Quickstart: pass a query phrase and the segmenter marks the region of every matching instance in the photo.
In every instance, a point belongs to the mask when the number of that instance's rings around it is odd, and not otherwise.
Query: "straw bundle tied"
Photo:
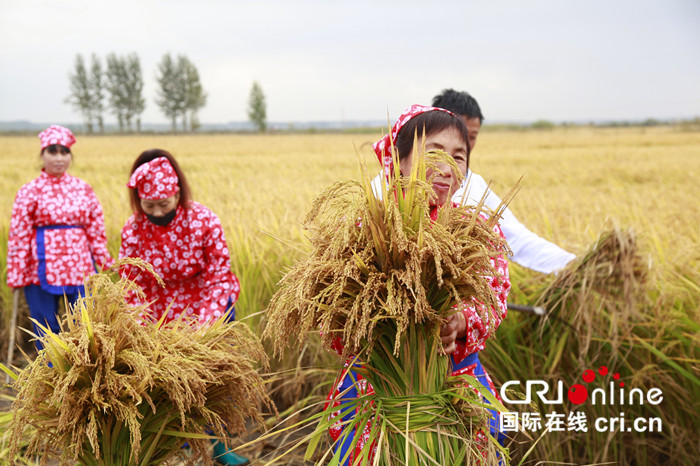
[[[15,376],[14,386],[18,391],[13,407],[11,447],[16,450],[24,435],[30,435],[28,454],[42,453],[44,465],[49,454],[60,454],[62,464],[109,465],[156,465],[178,456],[184,457],[182,445],[188,442],[193,456],[184,459],[191,464],[197,459],[210,463],[208,430],[218,437],[227,437],[226,432],[244,432],[247,418],[262,423],[259,407],[269,404],[262,380],[255,369],[258,364],[267,365],[266,356],[259,342],[246,325],[237,322],[227,323],[222,319],[198,328],[183,318],[164,326],[163,322],[144,322],[146,307],[130,307],[125,303],[128,292],[141,292],[136,285],[127,280],[112,281],[105,273],[91,276],[86,283],[86,296],[69,309],[58,334],[44,328],[46,334],[42,339],[45,349],[28,367]],[[128,263],[149,269],[142,261],[127,259],[116,265]]]
[[[439,332],[445,318],[456,311],[454,305],[475,299],[484,304],[476,307],[484,320],[491,322],[494,317],[487,310],[498,303],[485,277],[498,277],[490,258],[507,250],[507,246],[493,230],[497,218],[496,214],[479,217],[481,205],[475,208],[445,206],[438,209],[436,219],[431,221],[429,200],[433,193],[431,180],[425,178],[429,167],[436,170],[439,162],[448,164],[458,173],[452,157],[442,152],[427,152],[422,148],[414,148],[414,163],[409,177],[402,177],[397,171],[385,185],[381,197],[373,192],[365,166],[361,163],[362,181],[337,182],[315,199],[306,220],[312,246],[310,254],[287,273],[268,307],[264,337],[274,339],[275,353],[280,355],[292,337],[297,344],[311,332],[321,331],[322,344],[329,350],[342,341],[344,357],[354,357],[363,367],[357,371],[371,383],[376,394],[362,396],[343,405],[343,413],[361,406],[367,407],[344,427],[346,433],[357,427],[353,444],[357,442],[368,422],[372,423],[369,439],[356,463],[368,461],[372,444],[376,446],[375,460],[382,464],[461,464],[484,460],[471,435],[488,421],[481,394],[487,396],[494,406],[503,408],[486,389],[478,394],[464,384],[481,389],[481,384],[467,376],[448,377],[449,359],[443,353]],[[332,407],[318,416],[319,423],[306,455],[310,457],[327,428],[339,418],[329,419]],[[340,448],[330,464],[348,460],[339,456]],[[494,442],[485,449],[501,448]]]
[[[642,319],[639,310],[643,301],[647,295],[644,288],[650,267],[644,260],[639,250],[634,233],[630,230],[622,230],[614,226],[612,229],[602,232],[585,255],[569,264],[544,290],[538,303],[549,310],[548,316],[542,320],[541,331],[553,324],[547,320],[553,317],[568,323],[569,329],[574,331],[579,343],[579,360],[589,351],[592,338],[605,336],[615,350],[633,326]]]
[[[588,431],[544,432],[532,443],[523,432],[521,449],[513,451],[515,458],[563,463],[584,459],[593,464],[696,464],[700,449],[697,433],[700,429],[700,418],[687,414],[699,412],[700,388],[699,324],[696,318],[697,292],[688,303],[690,307],[684,308],[675,283],[671,285],[652,265],[649,255],[631,229],[619,228],[613,224],[600,233],[588,250],[554,277],[539,277],[530,295],[541,294],[540,302],[549,310],[543,319],[522,315],[501,326],[498,339],[482,356],[498,380],[528,380],[534,377],[552,382],[560,380],[569,385],[581,382],[581,374],[588,369],[596,371],[603,366],[609,368],[609,375],[597,377],[591,388],[605,387],[614,381],[613,374],[618,373],[626,394],[637,388],[647,392],[655,387],[663,391],[663,402],[659,404],[628,402],[619,408],[603,403],[587,403],[579,408],[589,417]],[[591,427],[595,419],[616,415],[623,410],[626,419],[658,419],[663,421],[662,428],[644,433],[635,430],[598,431]],[[551,412],[552,407],[538,400],[536,406],[520,405],[526,411]],[[673,277],[683,287],[683,276]],[[532,325],[539,325],[539,331],[530,331]]]

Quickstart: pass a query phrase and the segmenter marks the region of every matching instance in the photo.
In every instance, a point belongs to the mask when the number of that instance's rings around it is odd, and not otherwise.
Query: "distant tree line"
[[[177,129],[177,121],[179,116],[182,120],[182,131],[195,131],[200,125],[197,115],[199,109],[206,105],[207,95],[204,91],[200,81],[198,70],[186,56],[180,54],[175,61],[169,54],[165,54],[158,66],[158,72],[156,77],[158,84],[158,95],[156,102],[162,111],[171,121],[171,128],[174,133]]]
[[[104,113],[108,110],[116,117],[120,132],[141,131],[141,116],[146,107],[146,101],[143,96],[143,77],[139,57],[134,53],[124,56],[118,56],[113,53],[106,56],[106,67],[96,55],[92,54],[89,69],[83,56],[79,54],[76,57],[73,71],[69,74],[70,94],[66,99],[82,116],[88,133],[92,133],[97,129],[100,133],[104,133]],[[195,131],[199,126],[198,111],[206,105],[207,95],[202,86],[197,68],[186,56],[181,55],[174,59],[167,53],[158,65],[156,76],[158,87],[156,103],[164,114],[171,120],[172,132],[177,131],[177,119],[181,118],[183,131]]]
[[[143,77],[139,57],[134,53],[121,57],[111,53],[106,56],[106,67],[96,54],[92,54],[89,67],[82,55],[77,54],[73,71],[69,74],[70,94],[66,99],[83,117],[86,130],[89,134],[97,131],[104,133],[104,113],[108,110],[116,117],[120,132],[141,132],[141,116],[146,107],[146,101],[143,96]],[[200,127],[198,111],[207,104],[207,95],[202,86],[197,68],[185,55],[179,55],[175,58],[166,53],[159,62],[156,77],[158,87],[155,102],[166,117],[170,119],[172,132],[176,132],[180,119],[182,131],[194,131]],[[255,80],[250,92],[248,104],[248,118],[258,131],[264,132],[267,126],[266,103],[265,96],[259,83]]]

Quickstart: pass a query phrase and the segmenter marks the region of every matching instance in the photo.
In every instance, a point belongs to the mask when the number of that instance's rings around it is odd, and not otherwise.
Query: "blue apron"
[[[45,230],[82,228],[81,226],[75,225],[45,225],[47,226],[35,227],[36,233],[37,250],[38,266],[38,275],[41,288],[48,293],[55,295],[69,295],[79,293],[84,294],[84,286],[80,285],[62,286],[49,284],[46,277],[46,258],[45,235]]]

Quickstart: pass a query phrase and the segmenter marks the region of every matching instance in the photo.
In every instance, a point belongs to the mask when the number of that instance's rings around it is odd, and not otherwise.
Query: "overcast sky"
[[[186,0],[0,0],[0,120],[29,120],[35,122],[82,122],[80,115],[64,102],[69,92],[68,78],[77,55],[138,54],[144,74],[147,105],[142,121],[149,123],[168,122],[154,103],[157,64],[165,53],[185,54],[198,68],[209,99],[199,118],[204,124],[246,120],[247,98],[254,79],[259,82],[268,100],[268,120],[279,122],[322,120],[384,120],[388,111],[393,117],[412,103],[428,104],[433,95],[447,87],[468,91],[477,98],[488,121],[531,121],[542,118],[557,121],[694,117],[700,115],[700,0],[477,1],[285,0],[264,1]]]

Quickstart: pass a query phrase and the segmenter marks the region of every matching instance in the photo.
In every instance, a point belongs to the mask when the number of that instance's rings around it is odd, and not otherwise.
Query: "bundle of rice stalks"
[[[381,197],[374,195],[365,166],[361,164],[362,182],[338,182],[316,198],[306,220],[313,248],[308,257],[293,267],[282,280],[268,307],[268,323],[263,336],[274,340],[276,354],[280,354],[292,339],[299,344],[311,332],[321,331],[322,345],[329,350],[341,343],[343,356],[356,358],[363,368],[357,370],[373,385],[375,394],[362,396],[345,404],[343,410],[364,406],[366,410],[344,426],[346,434],[356,428],[355,444],[369,421],[373,424],[361,456],[366,461],[373,443],[377,445],[376,458],[383,464],[462,464],[467,458],[483,460],[472,438],[473,432],[488,421],[479,406],[484,403],[473,391],[464,389],[465,378],[448,377],[449,358],[443,355],[439,331],[447,316],[455,312],[455,304],[475,299],[483,303],[482,318],[490,322],[494,317],[486,310],[498,303],[484,276],[498,276],[489,259],[507,248],[493,230],[496,216],[479,217],[480,209],[441,207],[430,216],[431,179],[426,179],[427,168],[437,166],[438,161],[454,165],[452,158],[443,153],[424,153],[424,149],[416,152],[410,177],[403,178],[397,173],[384,187]],[[334,421],[328,417],[333,408],[329,406],[322,416],[306,456],[311,455],[320,437]],[[338,449],[332,461],[346,461]],[[496,407],[501,405],[484,389]],[[477,381],[468,380],[473,387],[482,387]]]
[[[547,307],[549,313],[542,319],[520,314],[514,316],[501,326],[498,340],[488,348],[484,357],[495,379],[501,381],[543,379],[553,384],[561,380],[566,388],[583,381],[582,374],[587,369],[596,370],[602,366],[610,368],[609,378],[601,377],[591,387],[606,387],[616,372],[627,390],[661,388],[665,402],[657,406],[646,403],[607,405],[603,403],[565,406],[566,414],[578,408],[589,418],[589,432],[541,432],[531,452],[529,441],[514,450],[514,458],[528,453],[530,460],[602,462],[639,465],[690,463],[697,460],[699,449],[696,433],[700,424],[696,416],[688,416],[688,412],[697,412],[700,387],[698,345],[699,325],[686,314],[677,312],[666,302],[658,301],[659,290],[649,291],[650,266],[631,231],[613,228],[600,234],[587,253],[559,273],[548,285],[535,288],[533,294],[543,293],[538,303]],[[596,419],[617,416],[622,412],[629,419],[661,419],[664,427],[658,431],[641,432],[620,428],[615,431],[599,431],[591,427]],[[534,407],[522,406],[527,411],[539,410],[543,416],[559,408],[538,401]]]
[[[634,232],[614,228],[601,234],[585,255],[569,264],[544,290],[538,303],[550,311],[542,322],[542,330],[549,326],[547,319],[553,317],[565,322],[577,337],[580,363],[584,362],[583,357],[590,349],[591,341],[594,336],[605,336],[614,348],[619,347],[621,339],[640,318],[639,309],[646,295],[644,288],[649,268],[639,252]]]
[[[15,378],[14,387],[18,392],[13,407],[13,418],[10,424],[12,457],[24,435],[30,435],[27,454],[42,453],[45,465],[48,454],[58,454],[63,463],[94,465],[157,465],[177,456],[184,457],[183,444],[188,442],[193,455],[185,460],[191,463],[198,458],[210,463],[208,432],[227,439],[227,432],[244,432],[247,418],[262,423],[259,408],[270,403],[255,365],[267,363],[265,354],[259,342],[246,325],[219,320],[200,328],[185,320],[169,323],[145,321],[145,307],[130,307],[125,300],[128,293],[139,291],[133,283],[126,280],[113,282],[107,274],[97,274],[86,281],[86,296],[69,309],[62,323],[62,332],[56,335],[46,328],[42,341],[46,349]]]

